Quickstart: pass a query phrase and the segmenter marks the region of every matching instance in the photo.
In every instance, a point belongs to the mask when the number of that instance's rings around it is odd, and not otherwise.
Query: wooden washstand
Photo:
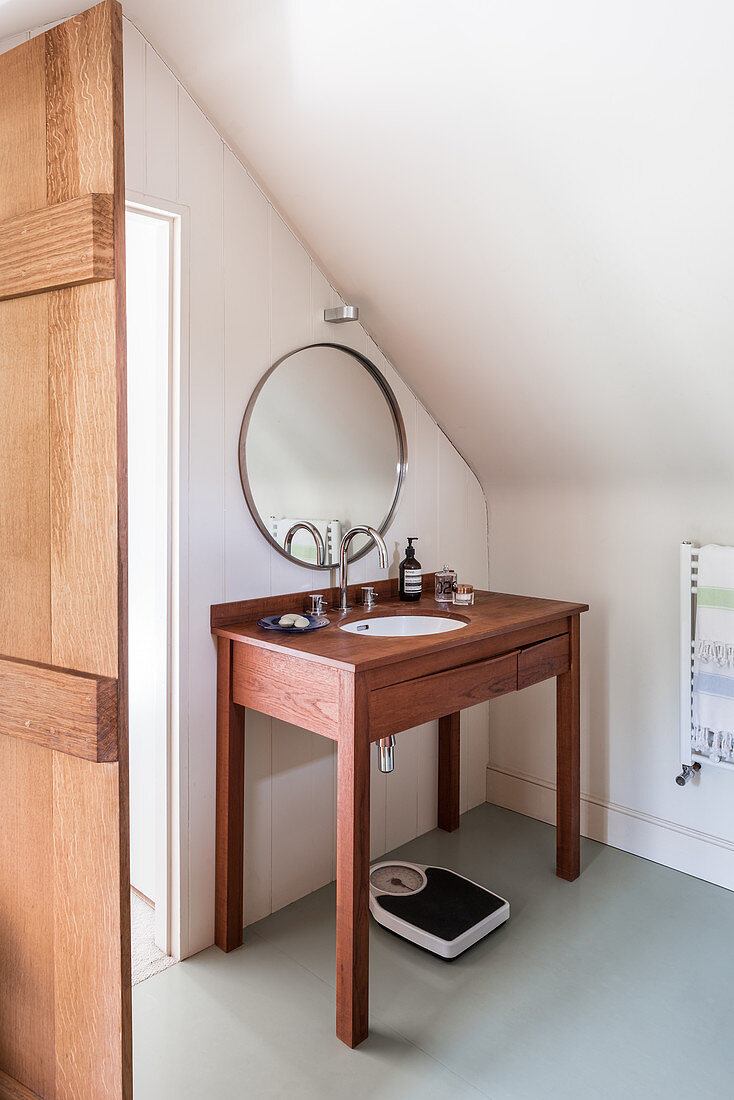
[[[579,622],[589,605],[478,591],[472,608],[444,605],[424,596],[418,604],[399,602],[394,580],[374,584],[380,600],[369,616],[417,614],[448,615],[468,622],[461,630],[420,637],[372,637],[340,631],[338,624],[366,616],[357,602],[359,586],[349,586],[351,609],[346,613],[328,612],[332,626],[302,635],[265,632],[256,623],[264,615],[303,609],[303,592],[212,606],[211,627],[218,640],[216,861],[216,944],[226,952],[241,945],[243,928],[244,712],[245,706],[335,740],[338,746],[336,1035],[352,1048],[368,1035],[369,932],[370,742],[438,718],[438,826],[450,832],[459,826],[459,714],[462,709],[556,676],[557,810],[557,876],[572,881],[580,874],[579,663]],[[325,589],[326,604],[332,608],[338,601],[338,589]],[[433,591],[433,575],[426,574],[423,582]]]

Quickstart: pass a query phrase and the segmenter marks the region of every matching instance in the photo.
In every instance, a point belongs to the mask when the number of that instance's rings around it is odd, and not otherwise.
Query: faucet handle
[[[325,610],[324,595],[314,593],[309,595],[310,605],[307,612],[312,615],[319,616],[323,614]]]
[[[370,609],[378,599],[373,586],[361,586],[362,596],[362,603],[365,608]]]

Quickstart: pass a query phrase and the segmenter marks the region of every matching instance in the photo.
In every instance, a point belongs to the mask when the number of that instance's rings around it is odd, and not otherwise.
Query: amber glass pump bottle
[[[422,590],[422,567],[420,563],[415,557],[415,550],[413,544],[417,537],[408,538],[408,543],[405,553],[405,557],[399,565],[399,598],[404,601],[417,601],[421,598]]]

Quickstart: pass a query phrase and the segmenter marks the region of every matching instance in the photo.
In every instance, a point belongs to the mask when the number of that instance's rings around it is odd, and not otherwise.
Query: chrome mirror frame
[[[301,560],[285,552],[284,548],[275,540],[265,524],[256,507],[247,471],[246,456],[246,442],[248,429],[258,396],[268,379],[283,362],[294,355],[307,350],[321,347],[339,350],[355,359],[372,377],[382,392],[391,413],[394,427],[398,454],[396,469],[397,479],[393,498],[383,521],[376,529],[384,536],[394,516],[407,473],[408,457],[405,427],[398,402],[386,379],[379,370],[366,356],[347,346],[325,342],[319,342],[297,348],[278,359],[261,378],[251,396],[243,417],[238,444],[238,462],[243,493],[250,513],[259,530],[273,548],[290,562],[308,569],[325,571],[338,568],[338,563],[321,565]],[[349,558],[350,564],[358,560],[374,549],[374,543],[370,542],[365,547]]]

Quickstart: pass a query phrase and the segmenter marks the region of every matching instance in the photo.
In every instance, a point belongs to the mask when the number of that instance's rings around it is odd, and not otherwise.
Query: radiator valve
[[[683,764],[681,773],[676,777],[675,782],[682,787],[686,785],[692,777],[700,771],[701,767],[701,763],[697,761],[691,765]]]

